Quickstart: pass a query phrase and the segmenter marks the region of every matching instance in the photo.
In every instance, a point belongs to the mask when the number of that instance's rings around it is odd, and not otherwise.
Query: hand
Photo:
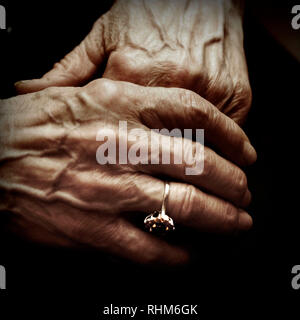
[[[52,86],[78,86],[90,80],[100,66],[108,59],[103,77],[115,80],[123,80],[146,86],[179,87],[189,89],[197,93],[209,101],[239,124],[243,123],[251,105],[251,92],[243,46],[242,13],[241,2],[236,0],[216,1],[180,0],[151,1],[117,0],[111,10],[99,19],[86,39],[41,79],[17,83],[16,88],[21,93],[33,92]]]
[[[154,165],[140,164],[111,164],[99,165],[96,160],[96,153],[101,143],[96,141],[98,130],[109,136],[117,136],[117,144],[124,142],[118,131],[119,120],[127,121],[128,129],[139,128],[148,132],[154,120],[161,126],[184,127],[194,118],[205,130],[207,140],[227,150],[228,156],[239,162],[254,160],[255,152],[240,127],[205,100],[191,91],[173,88],[148,88],[128,83],[102,79],[94,81],[82,88],[51,88],[32,94],[24,95],[1,101],[1,121],[0,186],[2,193],[1,210],[12,212],[13,228],[20,226],[21,232],[33,240],[62,245],[86,245],[143,263],[183,263],[188,256],[185,250],[174,246],[139,229],[130,222],[134,212],[139,212],[141,222],[149,211],[160,209],[164,187],[164,183],[158,176],[163,175],[178,182],[170,182],[170,193],[167,204],[167,212],[177,223],[199,230],[215,232],[229,232],[249,229],[252,224],[251,217],[241,209],[249,203],[250,197],[245,174],[235,165],[224,159],[208,148],[204,150],[204,172],[197,176],[185,176],[185,164]],[[168,137],[155,133],[160,140],[160,148],[169,149],[172,158],[176,157],[178,142],[184,142],[184,153],[189,154],[188,150],[195,150],[197,142],[177,137],[172,139],[171,147],[165,142]],[[140,146],[146,145],[145,137],[140,140]],[[172,123],[168,120],[172,114]]]

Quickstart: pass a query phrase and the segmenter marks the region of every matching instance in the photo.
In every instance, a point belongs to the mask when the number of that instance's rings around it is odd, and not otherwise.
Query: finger
[[[78,173],[78,178],[74,177],[74,172],[66,173],[66,183],[60,183],[60,191],[55,193],[53,198],[49,193],[43,196],[43,191],[38,195],[39,191],[28,188],[18,198],[19,209],[26,215],[26,221],[20,217],[18,225],[13,229],[17,231],[23,227],[34,231],[29,234],[24,229],[22,235],[29,235],[31,240],[43,241],[43,243],[76,247],[87,246],[109,252],[140,263],[172,265],[186,263],[189,257],[185,250],[168,244],[166,242],[136,228],[116,214],[112,208],[112,198],[114,193],[114,207],[118,210],[122,206],[128,209],[135,208],[129,204],[138,201],[140,205],[141,198],[130,199],[137,189],[141,190],[140,182],[150,186],[148,178],[142,180],[141,178],[131,179],[132,187],[137,180],[137,188],[130,187],[129,180],[125,177],[114,179],[111,176],[110,183],[104,175],[96,177],[95,171],[89,174]],[[150,189],[152,203],[159,202],[157,195],[163,191],[163,183],[159,182],[157,190]],[[91,205],[87,202],[91,197],[90,192],[94,195],[94,202],[99,197],[98,207]],[[150,200],[148,195],[148,200],[144,204],[144,209],[149,208]],[[82,197],[80,201],[74,201],[78,196]],[[98,183],[104,180],[103,184],[100,188]],[[94,187],[99,194],[93,193]],[[37,183],[41,188],[43,190],[41,183]],[[82,189],[81,195],[77,192]],[[35,198],[30,197],[32,192]],[[119,189],[116,189],[117,181]],[[110,191],[110,198],[107,196]],[[77,188],[77,183],[81,183]]]
[[[122,91],[129,97],[134,94],[135,98],[134,107],[139,114],[139,119],[144,124],[150,128],[157,129],[165,128],[170,129],[176,128],[185,129],[205,129],[205,140],[212,144],[223,154],[230,160],[240,165],[247,165],[255,162],[257,157],[256,152],[243,130],[231,119],[221,112],[209,102],[193,92],[188,90],[175,88],[163,88],[139,87],[133,84],[122,83],[127,89]]]
[[[36,79],[17,82],[15,86],[18,93],[22,94],[39,91],[52,86],[78,86],[88,81],[93,76],[105,57],[105,53],[103,41],[104,15],[96,22],[88,36],[71,52],[64,57],[60,62],[55,64],[53,68],[40,79]]]
[[[244,211],[237,208],[228,202],[227,202],[212,195],[206,194],[193,186],[179,183],[173,183],[170,184],[170,191],[167,203],[167,210],[169,214],[176,222],[199,230],[219,233],[231,233],[240,230],[247,230],[251,228],[253,223],[249,214]]]
[[[121,218],[105,223],[105,230],[103,230],[103,224],[100,217],[95,215],[91,215],[87,218],[82,217],[80,223],[74,223],[72,235],[78,243],[110,253],[138,263],[154,265],[179,265],[187,263],[189,259],[189,255],[187,251],[183,249],[169,244],[163,240],[143,231],[132,225],[132,224]]]
[[[44,203],[39,207],[40,201],[36,207],[39,208],[39,215],[32,233],[24,231],[22,235],[28,235],[30,240],[42,241],[46,244],[64,246],[77,248],[86,247],[98,249],[139,263],[173,265],[188,263],[189,255],[184,249],[167,244],[164,240],[159,239],[133,226],[133,225],[119,217],[112,214],[105,214],[105,209],[101,210],[101,207],[96,211],[89,210],[85,211],[76,206],[69,206],[66,201],[59,201],[64,199],[59,194],[58,201],[47,203],[49,209],[45,210]],[[28,199],[22,199],[22,205],[26,205],[32,207],[32,202],[28,202]],[[21,226],[32,228],[33,223],[22,224]],[[45,214],[49,211],[51,215]]]
[[[196,229],[195,230],[219,233],[232,233],[236,231],[241,231],[251,229],[253,222],[249,214],[230,203],[217,197],[206,193],[191,185],[182,183],[170,182],[170,192],[167,201],[167,213],[174,219],[175,223]],[[161,208],[164,189],[164,182],[154,177],[142,175],[131,176],[131,180],[136,186],[135,191],[131,190],[135,198],[128,201],[129,206],[123,208],[124,211],[130,209],[133,211],[146,212],[148,213]]]
[[[98,164],[112,163],[116,166],[119,162],[122,156],[119,151],[124,147],[126,148],[126,155],[124,159],[127,166],[131,167],[135,172],[137,170],[150,175],[163,175],[203,188],[207,191],[225,199],[239,206],[243,207],[248,205],[251,199],[250,193],[248,189],[246,176],[242,170],[232,163],[218,155],[210,149],[205,147],[200,143],[185,138],[165,136],[150,130],[145,126],[132,128],[126,127],[125,131],[120,126],[118,137],[101,128],[101,138],[97,135],[97,141],[106,141],[97,148],[86,147],[91,149],[91,154],[96,154]],[[114,158],[109,158],[107,141],[115,141],[115,153],[112,154]],[[113,133],[118,132],[118,128],[115,128]]]
[[[121,214],[125,212],[143,212],[147,214],[161,209],[162,201],[164,190],[164,182],[157,178],[145,174],[128,172],[119,174],[117,178],[112,178],[111,173],[107,176],[101,172],[87,172],[81,171],[76,173],[71,170],[68,176],[68,187],[64,188],[64,197],[75,198],[75,195],[80,196],[82,202],[86,203],[84,209],[88,208],[92,209],[103,208],[102,211],[111,210],[107,203],[115,203],[114,209]],[[248,214],[226,201],[203,192],[191,185],[172,182],[170,185],[170,192],[167,203],[167,210],[169,215],[173,218],[176,223],[188,226],[201,231],[206,231],[222,233],[229,233],[238,230],[248,230],[252,225],[252,219]],[[81,188],[76,188],[77,184]]]
[[[229,201],[240,207],[248,206],[251,199],[251,195],[248,189],[246,176],[240,168],[218,155],[210,149],[202,146],[199,142],[194,142],[189,139],[184,139],[177,137],[170,137],[152,132],[149,136],[151,135],[151,143],[145,139],[141,142],[140,149],[140,153],[148,155],[147,164],[139,164],[138,169],[145,173],[152,175],[164,175],[205,189],[206,191]]]
[[[145,156],[148,164],[138,163],[137,165],[129,152],[128,157],[128,163],[123,166],[117,163],[100,165],[100,152],[96,151],[99,144],[92,137],[88,138],[86,134],[70,142],[74,145],[78,144],[78,139],[86,139],[81,160],[90,170],[78,172],[76,167],[72,170],[68,170],[67,186],[61,185],[60,187],[71,193],[73,199],[86,198],[87,208],[93,205],[95,208],[105,206],[106,202],[115,194],[114,188],[119,190],[120,180],[116,179],[112,181],[109,175],[113,172],[119,173],[120,179],[124,179],[123,186],[127,190],[134,190],[130,195],[132,200],[134,200],[139,188],[143,189],[146,182],[144,176],[138,185],[139,179],[132,180],[132,172],[136,172],[136,178],[140,178],[137,171],[151,175],[163,175],[200,187],[241,207],[247,206],[251,200],[251,196],[247,186],[247,178],[243,171],[235,165],[224,159],[208,148],[204,148],[204,152],[198,156],[197,148],[203,146],[188,139],[168,137],[152,132],[145,128],[145,133],[151,136],[151,142],[140,140],[138,153]],[[64,159],[44,160],[25,158],[21,160],[28,166],[32,166],[36,169],[27,172],[28,183],[33,185],[40,179],[37,168],[43,170],[47,167],[50,171],[57,170],[63,171],[65,167]],[[121,144],[127,145],[129,150],[133,147],[132,142],[127,142],[127,137],[124,135],[119,137],[116,146],[117,154]],[[123,201],[129,206],[128,194],[119,196],[119,204]],[[110,160],[106,157],[106,148],[102,148],[102,152],[105,162]],[[14,171],[22,171],[23,167],[19,165]],[[52,178],[50,174],[48,183],[52,185]],[[86,188],[73,187],[87,184]],[[68,184],[76,178],[81,180]],[[163,165],[163,158],[169,162]],[[157,197],[159,207],[160,194]],[[149,189],[151,186],[151,179],[148,184]],[[87,156],[94,157],[89,161]],[[123,172],[129,171],[129,176]],[[191,174],[186,170],[193,170]],[[95,182],[91,188],[91,181]],[[139,156],[138,161],[143,160]],[[97,199],[95,205],[93,199]],[[116,155],[116,159],[121,157]],[[96,180],[99,175],[99,181]],[[45,176],[42,181],[45,182]]]
[[[157,264],[172,265],[184,264],[188,262],[189,258],[188,252],[182,248],[177,247],[169,244],[165,241],[153,235],[141,230],[124,220],[120,220],[116,229],[114,240],[112,243],[111,252],[117,255],[136,262],[144,264],[157,265]],[[101,246],[101,241],[99,244],[96,239],[92,241],[94,247]]]

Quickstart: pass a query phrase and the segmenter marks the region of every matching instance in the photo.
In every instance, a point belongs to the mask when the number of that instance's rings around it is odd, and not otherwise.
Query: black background
[[[224,237],[210,235],[180,234],[194,242],[195,254],[192,265],[181,269],[163,270],[148,269],[98,253],[46,248],[26,243],[9,234],[1,233],[0,262],[7,269],[7,291],[0,291],[0,319],[12,319],[16,316],[36,315],[42,319],[49,315],[56,319],[78,316],[82,319],[95,319],[100,317],[104,304],[140,305],[149,303],[166,304],[200,304],[200,319],[211,319],[215,317],[243,318],[248,314],[254,318],[281,314],[286,319],[295,319],[292,315],[300,306],[300,291],[291,289],[292,266],[300,263],[299,209],[298,157],[298,111],[300,99],[300,64],[275,41],[251,13],[250,8],[245,15],[245,45],[253,96],[253,104],[245,129],[258,152],[258,162],[247,170],[250,189],[253,195],[253,201],[249,209],[254,219],[254,229],[238,236]],[[39,77],[81,41],[90,29],[93,23],[110,5],[109,1],[94,3],[87,1],[78,4],[65,2],[1,1],[6,6],[8,30],[0,32],[0,88],[1,99],[15,94],[13,85],[15,81]],[[282,14],[289,15],[291,6],[282,2]]]

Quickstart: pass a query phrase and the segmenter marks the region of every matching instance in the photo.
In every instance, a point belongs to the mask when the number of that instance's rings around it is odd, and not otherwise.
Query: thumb
[[[86,82],[93,76],[104,59],[105,55],[103,34],[104,26],[103,20],[101,17],[94,25],[91,31],[85,39],[71,52],[64,57],[60,62],[55,64],[52,70],[48,71],[41,79],[26,80],[15,83],[15,87],[18,93],[21,94],[29,93],[39,91],[52,86],[78,86]]]

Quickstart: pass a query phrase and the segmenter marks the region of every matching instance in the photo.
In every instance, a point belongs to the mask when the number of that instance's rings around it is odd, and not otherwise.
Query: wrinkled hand
[[[1,122],[0,187],[2,196],[0,209],[12,212],[13,227],[26,236],[36,241],[66,245],[86,245],[140,262],[149,263],[177,263],[186,261],[188,256],[184,249],[178,248],[135,227],[130,218],[133,214],[140,213],[141,222],[147,213],[160,208],[165,183],[157,177],[163,175],[178,182],[170,182],[170,193],[167,204],[167,212],[177,223],[199,230],[218,232],[227,232],[250,229],[252,222],[251,217],[241,209],[249,203],[250,196],[245,175],[241,169],[208,148],[204,149],[204,172],[196,176],[185,175],[186,164],[153,165],[141,164],[111,164],[99,165],[96,160],[96,153],[101,143],[96,141],[98,130],[109,137],[114,132],[119,146],[123,141],[123,136],[118,133],[119,120],[127,121],[128,129],[139,128],[147,131],[157,123],[158,128],[165,127],[171,129],[175,127],[184,128],[193,120],[205,129],[207,141],[225,151],[229,158],[241,165],[255,161],[255,152],[240,127],[205,100],[193,92],[175,88],[148,88],[129,83],[99,79],[82,88],[51,88],[38,92],[0,101]],[[198,142],[173,136],[170,146],[165,142],[168,137],[156,133],[162,147],[169,150],[173,159],[178,151],[175,147],[181,141],[185,147],[184,151],[194,150]],[[140,137],[141,148],[146,145],[145,137]]]
[[[241,1],[235,0],[212,1],[186,0],[147,1],[125,0],[117,0],[111,10],[99,19],[86,39],[41,79],[27,82],[21,82],[16,85],[17,89],[20,93],[33,92],[51,86],[75,86],[88,82],[96,72],[99,66],[107,61],[103,77],[115,80],[123,80],[146,86],[179,87],[189,89],[197,93],[213,104],[239,124],[244,121],[249,110],[251,102],[251,92],[243,46],[242,14]]]

